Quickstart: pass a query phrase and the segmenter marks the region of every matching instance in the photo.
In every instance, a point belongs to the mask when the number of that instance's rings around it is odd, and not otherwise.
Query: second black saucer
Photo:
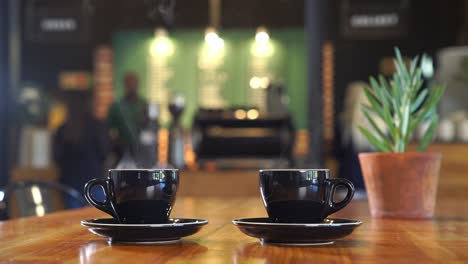
[[[170,219],[168,223],[160,224],[119,224],[116,220],[109,218],[104,219],[94,219],[81,221],[81,225],[87,227],[92,233],[102,237],[107,238],[110,243],[149,243],[153,244],[166,243],[171,243],[179,241],[183,237],[189,236],[198,232],[209,221],[198,219],[186,219],[180,218]]]
[[[242,232],[249,236],[260,239],[261,243],[304,246],[311,245],[322,245],[331,244],[336,240],[340,239],[352,233],[354,229],[361,225],[361,221],[356,220],[327,218],[322,223],[279,223],[273,222],[268,218],[246,218],[244,219],[236,219],[232,221]]]

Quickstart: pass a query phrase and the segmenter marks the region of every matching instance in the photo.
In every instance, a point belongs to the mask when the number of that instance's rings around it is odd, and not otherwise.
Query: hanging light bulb
[[[210,27],[210,28],[207,29],[205,33],[205,40],[208,44],[213,43],[214,43],[219,37],[216,32],[215,29]]]
[[[161,28],[158,28],[155,32],[155,37],[153,41],[150,46],[150,53],[152,56],[163,57],[170,57],[174,52],[174,47],[172,43],[168,37],[168,34],[166,30]]]
[[[251,48],[251,52],[253,56],[260,57],[270,57],[273,53],[274,52],[272,43],[270,43],[270,37],[265,27],[259,27],[257,30],[255,37],[255,41],[253,44]]]
[[[205,41],[208,46],[217,50],[222,49],[224,46],[224,40],[218,36],[215,29],[213,28],[209,28],[206,30],[205,37]]]
[[[260,44],[267,44],[270,38],[265,27],[259,27],[257,30],[256,36],[255,37],[255,41]]]

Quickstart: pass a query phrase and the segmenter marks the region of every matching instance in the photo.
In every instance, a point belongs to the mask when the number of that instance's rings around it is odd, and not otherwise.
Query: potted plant
[[[428,58],[424,55],[420,60],[417,56],[409,63],[409,67],[404,63],[399,49],[395,48],[396,58],[394,62],[396,70],[392,78],[388,80],[382,76],[370,78],[370,86],[365,88],[365,94],[368,100],[369,105],[362,105],[362,110],[372,129],[359,128],[361,132],[379,152],[373,153],[360,153],[359,158],[367,191],[370,210],[373,217],[420,218],[432,218],[434,211],[441,159],[441,153],[433,153],[423,152],[432,140],[439,120],[436,108],[445,90],[444,85],[437,85],[433,87],[423,87],[422,67]],[[427,124],[423,138],[419,141],[418,152],[407,152],[411,138],[417,127],[423,123]],[[385,125],[385,129],[381,129],[376,123],[376,119],[381,119]]]

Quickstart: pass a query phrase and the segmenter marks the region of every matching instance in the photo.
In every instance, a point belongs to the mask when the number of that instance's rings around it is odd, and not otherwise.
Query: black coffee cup
[[[315,223],[323,221],[327,216],[345,207],[351,200],[354,194],[354,187],[352,183],[345,179],[329,179],[329,169],[300,169],[296,170],[290,169],[283,170],[260,170],[259,175],[260,189],[264,205],[271,220],[275,222],[292,223]],[[341,202],[334,202],[333,197],[338,186],[344,186],[347,190],[347,195]]]
[[[179,182],[178,170],[168,169],[136,169],[134,170],[109,170],[108,178],[96,179],[90,180],[84,187],[85,198],[89,204],[111,215],[120,223],[139,224],[167,223],[168,219],[175,200]],[[95,186],[102,186],[106,197],[105,201],[97,201],[91,194],[91,189]]]

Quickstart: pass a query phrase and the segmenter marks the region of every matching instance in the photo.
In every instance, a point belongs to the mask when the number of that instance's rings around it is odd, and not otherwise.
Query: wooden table
[[[365,223],[350,236],[330,246],[306,247],[285,247],[260,245],[257,240],[243,235],[231,222],[232,218],[265,216],[265,212],[260,198],[201,198],[179,197],[173,212],[173,217],[190,217],[208,219],[210,223],[197,234],[187,238],[178,244],[145,246],[117,245],[110,245],[102,239],[90,233],[79,224],[80,220],[106,216],[92,208],[60,212],[40,218],[25,218],[0,223],[0,263],[12,261],[38,263],[191,263],[346,263],[354,262],[365,263],[399,263],[403,262],[418,263],[457,263],[468,262],[468,209],[466,196],[454,195],[439,199],[436,218],[431,221],[421,221],[370,219],[366,201],[354,201],[346,208],[334,216],[360,219]]]

